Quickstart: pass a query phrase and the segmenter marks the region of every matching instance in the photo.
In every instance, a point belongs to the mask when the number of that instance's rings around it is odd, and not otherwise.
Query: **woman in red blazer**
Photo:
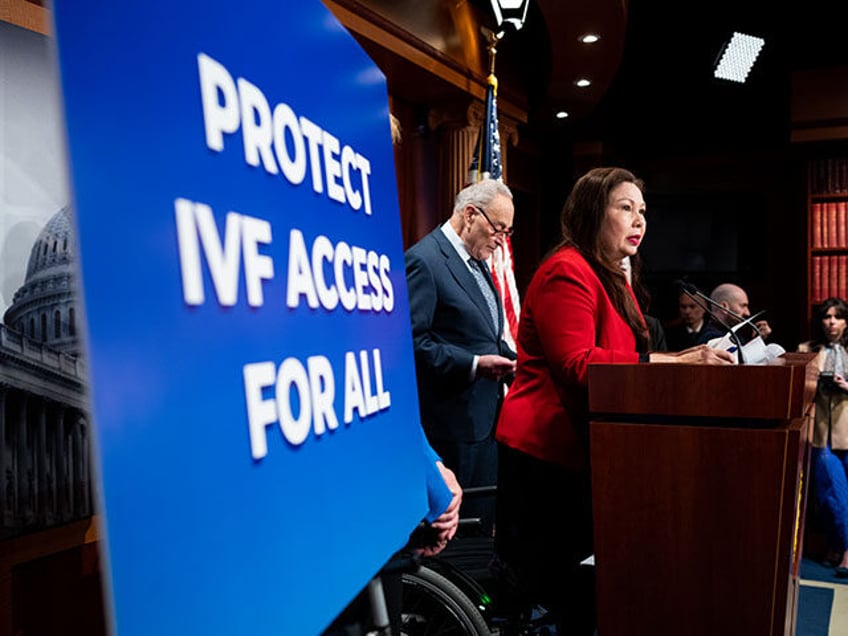
[[[561,216],[563,239],[537,270],[524,297],[518,335],[518,358],[515,378],[504,401],[496,429],[499,446],[499,472],[497,492],[496,551],[499,565],[506,571],[520,600],[539,603],[555,614],[561,633],[590,635],[595,631],[593,570],[579,564],[593,553],[591,498],[589,478],[587,368],[590,363],[645,362],[732,364],[732,355],[700,346],[677,353],[652,352],[648,330],[635,296],[620,265],[626,256],[634,262],[646,229],[643,182],[622,168],[597,168],[580,177],[566,201]],[[633,284],[638,285],[638,266],[632,271]]]

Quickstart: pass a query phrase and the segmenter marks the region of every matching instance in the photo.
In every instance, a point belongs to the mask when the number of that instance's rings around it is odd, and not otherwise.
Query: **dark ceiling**
[[[784,144],[789,140],[791,71],[798,69],[848,65],[848,0],[809,0],[787,6],[761,0],[713,0],[697,3],[666,0],[531,0],[526,23],[520,31],[507,34],[497,47],[496,72],[499,82],[499,105],[503,115],[525,112],[528,123],[523,134],[548,140],[550,133],[560,133],[575,141],[613,140],[618,145],[636,148],[644,154]],[[340,3],[377,13],[423,43],[452,69],[465,69],[481,84],[487,72],[486,43],[477,26],[492,13],[488,0],[335,0]],[[433,103],[461,97],[461,89],[438,76],[418,73],[412,63],[393,53],[385,43],[376,38],[364,44],[392,80],[392,93],[413,103]],[[766,43],[745,85],[712,78],[716,57],[734,30],[765,38]],[[590,47],[577,43],[578,34],[588,31],[599,31],[603,39]],[[588,89],[575,88],[574,81],[580,74],[593,78],[594,84]],[[561,121],[553,118],[558,109],[568,110],[570,117]]]
[[[848,2],[827,2],[816,0],[778,8],[775,3],[716,0],[699,3],[634,0],[629,3],[624,53],[615,78],[596,108],[582,120],[570,122],[576,136],[588,138],[600,136],[616,139],[620,144],[638,145],[643,153],[724,148],[785,144],[789,140],[791,71],[848,64],[848,43],[844,34],[848,16]],[[734,30],[765,38],[765,44],[745,85],[711,77],[716,58]]]

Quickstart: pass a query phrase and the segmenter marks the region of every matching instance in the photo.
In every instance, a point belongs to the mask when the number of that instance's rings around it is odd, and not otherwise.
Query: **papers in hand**
[[[742,347],[742,358],[746,364],[763,364],[782,355],[785,351],[781,346],[774,343],[767,345],[759,335],[751,340]],[[738,354],[738,346],[730,333],[724,334],[724,336],[710,340],[707,344],[710,348],[726,350],[734,355],[734,362],[738,364],[739,359]]]

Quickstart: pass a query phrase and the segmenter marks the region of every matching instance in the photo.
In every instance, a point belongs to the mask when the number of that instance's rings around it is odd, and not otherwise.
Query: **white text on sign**
[[[296,186],[304,181],[308,167],[314,192],[321,195],[325,189],[328,197],[357,211],[364,207],[365,215],[372,215],[369,182],[371,165],[368,159],[348,145],[342,146],[338,138],[303,116],[298,117],[289,105],[281,102],[275,105],[272,111],[267,99],[259,88],[244,78],[234,79],[225,66],[201,52],[197,55],[207,148],[221,153],[224,149],[225,134],[233,134],[241,129],[245,162],[254,167],[262,166],[271,175],[282,173],[289,183]]]
[[[257,461],[268,455],[266,428],[277,421],[285,441],[294,446],[302,445],[313,431],[316,438],[339,427],[334,407],[335,381],[332,366],[326,356],[310,356],[305,365],[299,360],[292,357],[286,359],[277,367],[270,361],[244,365],[243,372],[252,458]],[[391,407],[391,394],[384,389],[380,350],[373,348],[370,359],[366,350],[359,351],[359,356],[350,351],[345,354],[345,367],[343,420],[346,425],[352,423],[355,411],[361,419]],[[274,399],[263,399],[263,390],[274,387]],[[292,398],[296,396],[297,414],[292,407]]]
[[[275,270],[273,258],[260,252],[260,247],[271,246],[272,234],[270,222],[231,211],[227,213],[223,237],[219,236],[211,206],[181,198],[174,203],[184,300],[188,305],[197,306],[205,302],[203,263],[207,266],[218,302],[221,306],[230,307],[236,305],[243,264],[247,300],[250,307],[261,307],[264,303],[263,282],[273,280]],[[332,311],[340,305],[346,311],[367,311],[391,313],[394,308],[394,291],[390,276],[390,260],[386,255],[341,241],[334,245],[325,235],[318,235],[309,247],[300,229],[290,229],[286,300],[286,305],[295,310],[304,299],[308,308]]]

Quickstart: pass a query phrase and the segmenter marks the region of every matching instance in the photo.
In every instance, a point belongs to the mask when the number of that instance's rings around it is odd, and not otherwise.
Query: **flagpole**
[[[467,183],[471,183],[482,178],[494,178],[502,181],[501,156],[500,144],[497,127],[497,109],[496,105],[498,82],[495,73],[495,62],[498,42],[503,37],[503,33],[497,33],[485,27],[481,27],[481,31],[487,41],[487,48],[489,55],[489,73],[487,77],[487,86],[484,113],[484,121],[479,133],[468,175]]]
[[[486,38],[489,58],[484,122],[481,127],[469,171],[469,184],[484,178],[492,178],[503,182],[500,141],[498,129],[496,100],[498,81],[495,72],[495,63],[498,43],[504,34],[482,27],[481,31]],[[520,317],[520,301],[514,275],[511,239],[507,238],[493,253],[489,264],[494,281],[504,309],[505,322],[502,337],[513,351],[517,351],[516,343],[518,322]]]

